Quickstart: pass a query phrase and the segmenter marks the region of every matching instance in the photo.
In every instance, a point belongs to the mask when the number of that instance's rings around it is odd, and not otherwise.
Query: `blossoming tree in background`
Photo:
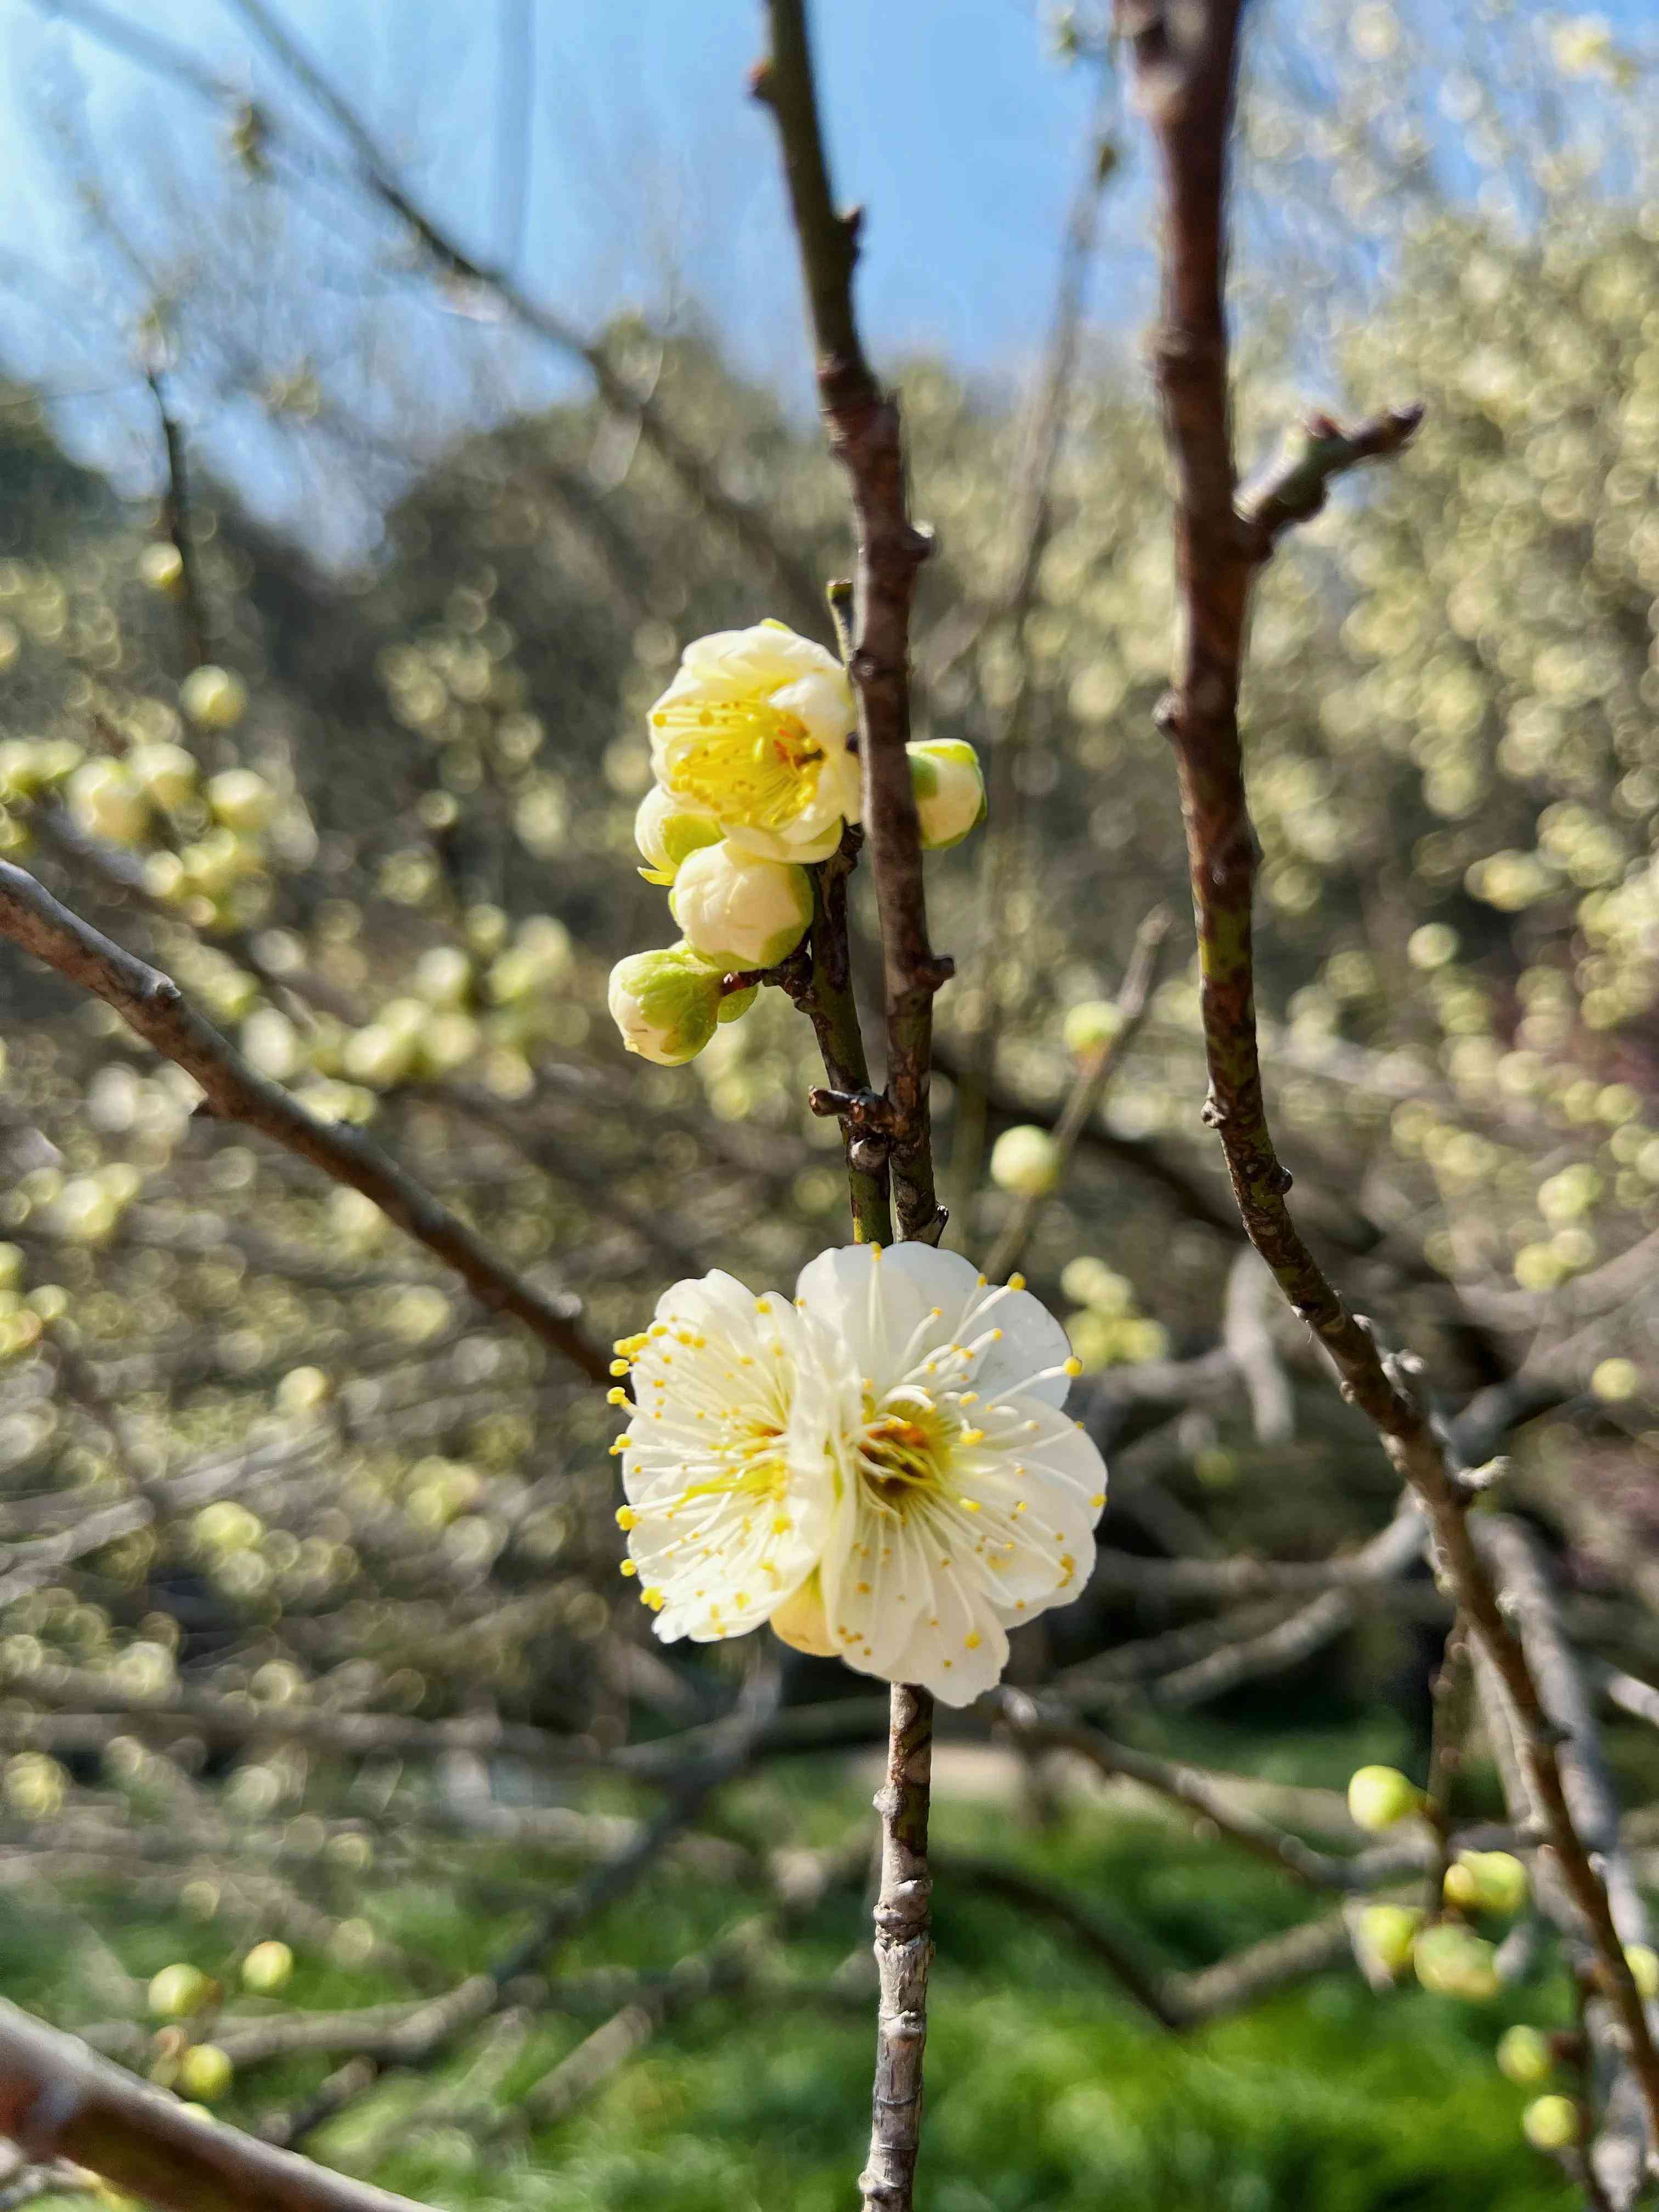
[[[1081,1899],[1000,1863],[941,1875],[1063,1930],[1160,2034],[1174,2035],[1339,1963],[1382,1995],[1408,1978],[1449,2006],[1499,2002],[1540,1955],[1560,1958],[1566,1994],[1492,2043],[1528,2138],[1595,2206],[1635,2204],[1659,2143],[1658,1973],[1631,1844],[1601,1749],[1596,1692],[1651,1718],[1656,1692],[1615,1663],[1640,1627],[1601,1622],[1613,1662],[1584,1659],[1534,1532],[1487,1509],[1508,1431],[1561,1387],[1522,1357],[1454,1409],[1394,1343],[1405,1291],[1362,1319],[1304,1237],[1268,1122],[1259,1048],[1244,641],[1260,573],[1357,465],[1404,453],[1423,410],[1294,429],[1264,474],[1241,486],[1224,308],[1238,0],[1123,8],[1118,30],[1160,168],[1161,318],[1152,353],[1175,494],[1174,680],[1156,709],[1178,780],[1197,930],[1194,1042],[1249,1249],[1229,1266],[1224,1340],[1210,1355],[1171,1362],[1122,1274],[1085,1250],[1050,1267],[1076,1346],[1016,1270],[1088,1147],[1124,1146],[1097,1109],[1138,1044],[1167,918],[1142,926],[1115,1000],[1074,994],[1062,1030],[1070,1087],[1042,1117],[996,1099],[996,1023],[1011,1009],[994,958],[941,1054],[933,1006],[952,964],[934,947],[925,857],[998,836],[1040,784],[1025,745],[1075,294],[1062,317],[1005,598],[974,605],[972,575],[927,635],[936,689],[1006,617],[1024,659],[1011,678],[988,649],[991,799],[972,744],[914,733],[911,618],[929,535],[914,521],[896,396],[866,361],[854,308],[858,226],[830,187],[803,0],[772,0],[754,89],[776,125],[855,573],[837,580],[836,522],[809,557],[728,482],[605,348],[574,349],[670,483],[754,572],[783,620],[698,635],[636,605],[630,550],[557,462],[514,479],[574,517],[626,611],[647,741],[638,872],[665,900],[679,939],[623,953],[603,994],[636,1062],[584,1054],[578,953],[564,921],[533,913],[514,923],[465,849],[469,801],[544,860],[561,850],[566,802],[510,666],[492,565],[452,594],[448,630],[383,657],[401,728],[435,732],[442,769],[411,811],[431,844],[387,855],[381,879],[406,910],[443,911],[401,988],[361,1017],[369,962],[336,898],[273,905],[283,867],[322,865],[282,773],[262,774],[237,750],[257,701],[219,650],[161,349],[144,355],[168,461],[165,535],[144,550],[143,590],[177,609],[188,663],[175,684],[125,693],[108,624],[80,629],[84,667],[44,739],[8,738],[0,932],[104,1004],[152,1056],[97,1092],[96,1126],[134,1130],[134,1156],[57,1154],[32,1117],[62,1106],[43,1079],[4,1135],[29,1164],[8,1201],[0,1331],[21,1379],[20,1462],[52,1478],[2,1563],[8,1815],[34,1839],[25,1869],[81,1942],[79,1914],[33,1860],[101,1853],[137,1896],[144,1854],[190,1853],[189,1908],[220,1935],[212,1972],[183,1960],[129,1974],[94,1929],[84,1934],[106,2011],[77,2041],[11,2005],[0,2011],[0,2121],[29,2191],[92,2185],[160,2204],[363,2208],[406,2202],[295,2150],[374,2163],[414,2129],[461,2137],[488,2172],[514,2136],[555,2126],[680,2012],[705,1999],[804,2014],[871,1993],[789,1977],[791,1936],[868,1858],[862,1829],[839,1850],[736,1844],[714,1808],[769,1757],[817,1742],[866,1741],[859,1676],[889,1685],[875,1902],[878,2043],[865,2204],[908,2212],[923,2148],[933,1874],[927,1832],[934,1700],[955,1725],[994,1724],[1039,1796],[1056,1753],[1153,1793],[1332,1910],[1189,1973],[1158,1971]],[[1324,1650],[1365,1604],[1406,1593],[1437,1638],[1435,1720],[1421,1781],[1373,1761],[1324,1806],[1326,1849],[1237,1778],[1141,1749],[1087,1719],[1145,1674],[1156,1701],[1193,1705]],[[210,1405],[179,1446],[156,1376],[185,1371],[195,1346],[149,1348],[127,1375],[96,1346],[100,1268],[145,1222],[158,1152],[185,1194],[202,1161],[231,1206],[273,1159],[335,1186],[326,1212],[275,1241],[255,1212],[209,1255],[233,1251],[308,1292],[316,1358],[284,1361],[271,1423]],[[1241,1387],[1277,1483],[1294,1429],[1286,1364],[1370,1425],[1382,1527],[1328,1560],[1220,1550],[1175,1498],[1142,1498],[1153,1551],[1097,1548],[1106,1453],[1150,1407],[1200,1417],[1220,1388]],[[687,1075],[783,1007],[805,1017],[823,1077],[811,1109],[839,1133],[852,1241],[838,1223],[791,1296],[750,1285],[782,1274],[774,1216],[826,1210],[798,1155],[798,1095],[771,1121],[687,1111]],[[670,1966],[580,1988],[562,1954],[658,1871],[737,1852],[765,1908]],[[375,1927],[374,1890],[434,1882],[453,1899],[457,1832],[477,1845],[485,1899],[493,1845],[574,1853],[447,1985]],[[1612,830],[1555,809],[1540,836],[1591,890],[1584,1006],[1614,1029],[1641,988],[1647,878],[1610,887]],[[357,118],[258,0],[243,11],[343,135],[372,200],[547,343],[574,343],[559,320],[453,247]],[[1548,1243],[1522,1243],[1513,1270],[1527,1296],[1589,1267],[1601,1170],[1560,1163],[1539,1194]],[[1216,1616],[1058,1662],[1042,1639],[1079,1598],[1203,1600]],[[952,1170],[1004,1197],[984,1266],[945,1248],[933,1078],[953,1069]],[[1317,834],[1274,756],[1266,797],[1271,904],[1293,917]],[[1632,1084],[1577,1078],[1621,1192],[1643,1213],[1644,1102]],[[189,970],[191,990],[84,921],[19,861],[76,870]],[[672,1215],[599,1146],[641,1124],[696,1179],[697,1204]],[[562,1780],[657,1793],[651,1816],[514,1800],[491,1759]],[[1433,775],[1456,786],[1446,732],[1480,719],[1476,678],[1446,656],[1432,667]],[[1097,897],[1121,848],[1109,789],[1068,848],[1073,898]],[[996,846],[950,912],[993,947],[1017,914]],[[408,1978],[388,2003],[295,2002],[313,1962]],[[243,2082],[296,2059],[312,2069],[253,2130],[214,2119]],[[530,1159],[592,1212],[572,1215],[556,1265],[520,1170]],[[1504,852],[1470,864],[1472,895],[1520,906],[1550,877]],[[1498,1140],[1427,1124],[1413,1141],[1454,1183]],[[1109,714],[1129,685],[1127,629],[1069,688]],[[1111,143],[1090,145],[1062,293],[1086,254]],[[1236,1221],[1160,1154],[1135,1154],[1194,1218],[1237,1237]],[[460,1311],[380,1245],[388,1220],[473,1302]],[[1456,1794],[1466,1746],[1478,1740],[1503,1790],[1477,1819]],[[1339,735],[1396,710],[1386,684],[1321,708]],[[251,181],[267,174],[270,141],[258,110],[239,109],[232,138]],[[1553,662],[1538,680],[1563,715],[1612,696]],[[71,1286],[41,1278],[40,1225],[87,1248]],[[599,2003],[599,2021],[571,2048],[535,2040],[548,2015]],[[1623,1355],[1595,1358],[1592,1395],[1638,1400],[1641,1378]],[[1457,939],[1443,923],[1409,932],[1409,964],[1447,969]],[[1386,11],[1356,18],[1356,52],[1381,69],[1395,55]],[[1450,585],[1458,636],[1496,637],[1486,599]],[[616,1565],[643,1604],[655,1644],[592,1582]],[[612,1407],[624,1504],[592,1480]],[[201,1301],[234,1305],[242,1273],[211,1258]],[[1580,27],[1561,66],[1594,70],[1606,37]],[[1478,364],[1483,404],[1512,404],[1501,361]],[[61,1457],[34,1379],[74,1412]],[[1483,1093],[1480,1053],[1448,1064],[1466,1104]],[[471,1457],[428,1449],[465,1419]],[[331,1911],[330,1884],[355,1881],[358,1911]],[[460,1127],[493,1144],[455,1170]],[[36,590],[29,618],[44,638],[53,608]]]

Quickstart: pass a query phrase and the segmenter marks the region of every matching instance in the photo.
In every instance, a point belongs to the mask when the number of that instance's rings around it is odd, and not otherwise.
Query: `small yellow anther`
[[[969,1632],[963,1638],[964,1648],[969,1650],[974,1650],[980,1648],[982,1639],[978,1632]]]
[[[638,1574],[638,1564],[630,1559],[625,1559],[620,1563],[619,1572],[625,1577],[632,1577]]]
[[[631,1530],[637,1525],[639,1518],[637,1511],[630,1506],[625,1504],[617,1510],[615,1516],[617,1526],[624,1532]]]
[[[619,1387],[615,1387],[606,1393],[606,1402],[614,1407],[624,1406],[630,1402],[629,1394]]]
[[[1063,1371],[1067,1376],[1074,1377],[1080,1376],[1083,1371],[1082,1362],[1073,1354],[1063,1363]]]
[[[1008,1279],[1008,1289],[1016,1291],[1024,1291],[1027,1285],[1027,1279],[1023,1273],[1015,1271]]]
[[[613,1376],[620,1376],[629,1374],[631,1370],[631,1363],[628,1358],[620,1357],[614,1359],[610,1363],[609,1372]]]

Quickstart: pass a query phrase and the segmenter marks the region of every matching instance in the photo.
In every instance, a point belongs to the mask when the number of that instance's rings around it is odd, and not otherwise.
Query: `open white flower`
[[[731,842],[763,858],[805,863],[827,859],[839,842],[844,819],[857,819],[860,805],[858,761],[848,745],[857,720],[850,685],[840,662],[825,648],[769,619],[745,629],[716,633],[688,645],[672,684],[649,712],[653,768],[658,781],[671,795],[712,814]]]
[[[908,1243],[887,1252],[860,1246],[824,1253],[801,1273],[792,1334],[780,1300],[749,1301],[778,1330],[781,1347],[745,1364],[729,1328],[717,1347],[708,1322],[686,1322],[687,1342],[671,1335],[665,1367],[655,1338],[632,1339],[639,1405],[623,1445],[630,1509],[641,1504],[640,1452],[653,1449],[651,1496],[660,1514],[676,1505],[695,1537],[701,1606],[718,1601],[723,1626],[692,1628],[684,1610],[670,1613],[660,1540],[641,1547],[641,1522],[629,1522],[635,1563],[663,1598],[659,1635],[734,1633],[766,1618],[786,1640],[885,1680],[921,1683],[950,1705],[966,1705],[1000,1678],[1010,1627],[1080,1593],[1093,1562],[1093,1528],[1104,1501],[1105,1470],[1097,1449],[1061,1410],[1075,1363],[1060,1326],[1018,1281],[994,1289],[960,1256]],[[695,1502],[729,1497],[761,1447],[743,1440],[765,1434],[766,1443],[744,1498],[776,1485],[791,1547],[811,1534],[810,1555],[793,1547],[757,1592],[756,1515]],[[793,1380],[766,1415],[744,1393],[753,1367]],[[667,1294],[677,1315],[689,1297],[731,1279],[714,1276]],[[720,1313],[743,1315],[722,1286]],[[717,1389],[704,1377],[708,1360],[720,1369]]]
[[[752,1295],[732,1276],[719,1272],[677,1284],[663,1295],[648,1330],[617,1343],[617,1368],[631,1367],[635,1406],[619,1448],[627,1503],[617,1517],[629,1538],[625,1572],[637,1572],[659,1638],[714,1641],[762,1625],[813,1572],[832,1521],[836,1501],[834,1467],[826,1449],[826,1392],[797,1313],[777,1294]]]

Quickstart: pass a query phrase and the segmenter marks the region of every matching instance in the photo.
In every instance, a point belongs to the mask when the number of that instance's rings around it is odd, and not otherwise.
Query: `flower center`
[[[659,709],[655,720],[665,732],[665,780],[669,790],[729,820],[775,831],[787,826],[814,804],[825,755],[797,715],[775,708],[763,700],[747,700]]]
[[[880,1510],[896,1515],[942,1488],[944,1471],[958,1425],[921,1392],[906,1391],[890,1397],[879,1409],[866,1392],[864,1425],[855,1446],[856,1469],[866,1498]]]

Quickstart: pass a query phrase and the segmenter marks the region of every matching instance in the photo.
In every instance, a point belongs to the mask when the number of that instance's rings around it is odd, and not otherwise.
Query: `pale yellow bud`
[[[149,590],[173,596],[183,588],[184,563],[177,547],[168,541],[155,541],[145,546],[139,556],[137,571],[141,581]]]
[[[771,968],[796,947],[811,921],[811,883],[800,866],[757,858],[720,842],[693,852],[680,866],[668,903],[690,946],[719,968],[736,970]]]
[[[1060,1178],[1060,1159],[1053,1135],[1035,1125],[1018,1125],[1003,1132],[993,1147],[989,1165],[990,1180],[997,1188],[1024,1197],[1035,1198],[1047,1195],[1055,1188]]]
[[[1547,2153],[1569,2149],[1579,2141],[1582,2118],[1576,2101],[1556,2093],[1537,2098],[1526,2106],[1521,2124],[1527,2141],[1536,2149]]]
[[[1548,2040],[1536,2027],[1519,2024],[1506,2031],[1497,2045],[1496,2063],[1504,2077],[1517,2086],[1535,2087],[1547,2080],[1554,2069],[1554,2060]]]
[[[1410,1964],[1416,1936],[1424,1917],[1421,1909],[1380,1903],[1365,1908],[1360,1916],[1361,1942],[1384,1971],[1392,1976],[1399,1976]]]
[[[149,823],[149,808],[142,790],[125,763],[102,758],[84,763],[70,779],[67,793],[70,812],[83,830],[109,842],[126,847],[143,840]]]
[[[1091,1000],[1071,1006],[1064,1018],[1062,1033],[1066,1048],[1078,1059],[1085,1059],[1113,1041],[1122,1027],[1122,1018],[1115,1002],[1104,1000]]]
[[[1398,1769],[1374,1764],[1359,1768],[1351,1778],[1347,1792],[1348,1810],[1356,1825],[1372,1832],[1380,1832],[1421,1809],[1423,1795]]]
[[[987,796],[979,758],[972,744],[956,738],[913,743],[907,747],[924,850],[946,850],[963,842],[985,817]]]
[[[195,795],[198,780],[198,768],[196,760],[183,746],[162,742],[134,747],[125,763],[131,775],[152,803],[171,810],[187,804]]]
[[[278,795],[267,781],[255,771],[244,769],[228,769],[211,778],[206,787],[207,800],[216,820],[233,831],[254,834],[268,827],[280,807]]]
[[[235,673],[210,663],[190,672],[179,687],[179,705],[187,718],[201,727],[226,732],[241,720],[248,702],[246,686]]]
[[[295,1965],[294,1954],[287,1943],[271,1938],[253,1946],[242,1963],[241,1978],[245,1988],[259,1995],[272,1996],[279,1994],[291,1978]]]

